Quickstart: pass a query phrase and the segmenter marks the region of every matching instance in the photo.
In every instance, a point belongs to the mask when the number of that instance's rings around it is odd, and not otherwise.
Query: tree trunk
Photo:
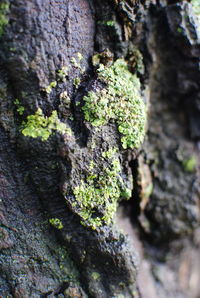
[[[25,2],[20,0],[0,0],[0,168],[0,220],[0,297],[140,297],[144,298],[175,297],[200,298],[200,192],[199,177],[200,123],[200,26],[197,19],[199,6],[196,0],[192,2],[171,0],[126,0],[59,0],[30,0]]]

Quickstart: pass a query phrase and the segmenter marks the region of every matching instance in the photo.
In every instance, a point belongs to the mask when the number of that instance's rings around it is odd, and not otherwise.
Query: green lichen
[[[20,103],[19,99],[16,99],[14,102],[15,106],[16,104],[18,114],[21,116],[24,114],[25,109]]]
[[[89,166],[89,170],[93,170],[95,166],[95,165],[94,161],[91,161]]]
[[[75,68],[81,69],[81,66],[78,59],[78,62],[75,57],[72,57],[70,60],[70,61]]]
[[[65,82],[66,80],[67,75],[68,77],[68,67],[67,66],[63,66],[60,70],[57,71],[57,76],[60,81]]]
[[[45,117],[41,109],[39,108],[34,115],[31,115],[27,116],[27,122],[23,122],[23,128],[22,133],[24,136],[28,136],[34,138],[40,137],[43,141],[46,141],[52,133],[56,131],[62,134],[66,134],[70,135],[72,134],[71,130],[66,124],[61,122],[58,117],[57,112],[58,111],[53,111],[50,117]]]
[[[129,58],[129,65],[131,68],[132,69],[136,71],[141,74],[144,74],[145,70],[145,68],[143,60],[143,56],[141,52],[135,47],[133,47],[129,54],[130,55]]]
[[[77,54],[77,58],[73,57],[71,57],[70,61],[72,65],[76,68],[80,70],[81,74],[83,74],[85,70],[85,68],[81,66],[81,62],[83,59],[83,58],[82,54],[78,52]]]
[[[191,2],[194,12],[196,15],[199,21],[200,24],[200,1],[198,0],[192,0]]]
[[[83,56],[79,51],[77,54],[77,57],[79,61],[83,60]]]
[[[68,95],[67,91],[63,91],[62,94],[61,92],[59,97],[61,101],[65,103],[65,106],[66,104],[69,108],[70,106],[71,100],[69,96]]]
[[[74,88],[78,88],[81,82],[80,78],[78,77],[76,78],[74,78],[73,83],[73,85],[76,87]]]
[[[100,55],[98,54],[96,54],[92,56],[92,63],[94,67],[97,66],[99,66],[100,62]]]
[[[108,67],[109,65],[110,67],[113,63],[114,55],[107,47],[105,50],[92,56],[92,63],[95,68],[97,68],[102,64]]]
[[[104,158],[108,158],[109,159],[113,157],[114,157],[115,153],[117,152],[117,148],[109,148],[109,150],[105,152],[102,153],[102,155]]]
[[[22,106],[20,106],[17,108],[17,113],[18,111],[19,115],[23,115],[23,114],[25,110],[26,109]]]
[[[115,21],[111,20],[106,20],[108,21],[99,21],[98,24],[107,26],[111,26],[111,27],[115,25]]]
[[[4,31],[4,27],[8,24],[9,21],[7,15],[9,11],[9,3],[7,2],[1,2],[0,5],[0,37],[2,36]]]
[[[61,230],[62,228],[63,230],[63,225],[61,220],[57,218],[51,218],[50,220],[49,218],[49,223],[57,229]]]
[[[97,272],[92,272],[92,274],[91,275],[94,280],[99,280],[100,278],[100,274]]]
[[[108,165],[101,170],[97,175],[94,168],[94,163],[90,164],[90,174],[87,175],[85,181],[81,180],[79,184],[73,189],[73,193],[76,200],[73,203],[73,207],[75,207],[82,220],[81,223],[94,229],[101,226],[105,224],[109,225],[112,221],[117,208],[119,199],[123,197],[130,198],[131,190],[125,187],[123,180],[120,175],[121,171],[120,163],[118,158],[113,157],[107,161]]]
[[[53,91],[51,90],[57,86],[57,82],[56,81],[52,81],[48,86],[44,88],[44,91],[48,94],[49,94]]]
[[[197,166],[197,160],[196,156],[192,156],[188,159],[183,161],[183,164],[182,162],[185,171],[187,172],[191,172],[195,171],[195,170]]]
[[[105,82],[107,86],[101,90],[91,91],[83,98],[84,102],[84,106],[82,108],[86,120],[90,122],[94,126],[100,126],[108,124],[110,120],[114,120],[117,125],[121,137],[121,141],[123,149],[130,148],[139,148],[145,136],[146,114],[146,108],[140,93],[140,83],[138,78],[129,71],[126,62],[122,59],[118,59],[112,66],[106,67],[101,64],[97,71],[98,73],[98,77],[101,81]]]
[[[179,33],[183,33],[183,29],[179,27],[177,29],[178,34]]]

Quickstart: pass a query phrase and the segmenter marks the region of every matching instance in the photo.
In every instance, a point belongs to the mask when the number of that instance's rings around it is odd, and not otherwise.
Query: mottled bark
[[[59,1],[35,0],[24,1],[16,0],[0,1],[0,154],[1,161],[0,190],[0,297],[140,297],[144,298],[171,297],[200,298],[200,226],[199,146],[200,138],[200,38],[191,4],[186,1],[173,1],[63,0]],[[148,120],[145,139],[140,148],[125,148],[121,142],[121,135],[118,131],[118,122],[113,118],[96,128],[84,115],[84,97],[91,91],[97,93],[109,87],[109,82],[103,81],[97,71],[100,62],[107,69],[120,58],[125,60],[131,73],[139,78],[141,85],[141,94],[147,108]],[[105,212],[116,209],[111,194],[108,199],[113,205],[109,208],[106,201],[90,210],[84,209],[76,196],[77,187],[84,184],[88,187],[98,188],[102,184],[107,191],[119,192],[118,209],[112,222]],[[39,115],[39,119],[47,122],[44,130],[30,129],[27,123],[30,115]],[[91,56],[101,53],[93,61]],[[115,157],[109,157],[113,148]],[[125,200],[130,191],[131,198]]]

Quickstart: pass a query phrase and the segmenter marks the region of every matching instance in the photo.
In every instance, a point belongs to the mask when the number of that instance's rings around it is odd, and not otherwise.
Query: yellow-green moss
[[[4,25],[5,27],[8,23],[8,19],[7,15],[9,10],[9,3],[7,2],[1,2],[0,5],[0,37],[1,37],[4,31]]]
[[[62,134],[66,134],[70,135],[72,134],[71,130],[66,124],[61,122],[58,117],[57,112],[58,111],[53,111],[50,117],[45,117],[41,109],[39,108],[34,115],[29,115],[27,118],[27,122],[23,122],[23,128],[22,133],[24,136],[28,136],[34,138],[41,137],[42,141],[46,141],[52,133],[56,131]]]
[[[131,190],[125,187],[124,183],[120,175],[121,169],[119,159],[112,155],[110,162],[107,158],[108,165],[104,168],[97,174],[95,173],[94,164],[90,165],[90,174],[86,176],[86,180],[81,180],[79,185],[78,185],[73,189],[73,193],[75,198],[73,205],[78,211],[78,213],[82,219],[82,224],[91,227],[93,230],[105,224],[108,225],[112,222],[114,215],[116,211],[119,199],[123,197],[130,198],[131,194]]]
[[[145,136],[146,114],[146,107],[140,93],[140,84],[139,79],[128,70],[127,63],[122,59],[118,59],[112,66],[106,67],[101,64],[98,69],[98,77],[101,81],[105,82],[107,86],[101,90],[91,91],[83,98],[84,102],[82,109],[84,112],[85,120],[89,121],[94,126],[101,126],[107,124],[110,120],[114,120],[117,125],[121,138],[121,142],[124,149],[129,148],[139,148]]]
[[[51,218],[50,220],[49,218],[49,223],[56,228],[60,230],[61,229],[63,229],[63,225],[61,220],[57,218]]]

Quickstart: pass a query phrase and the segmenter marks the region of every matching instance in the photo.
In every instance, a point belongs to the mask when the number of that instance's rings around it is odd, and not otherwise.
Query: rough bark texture
[[[7,1],[0,0],[0,196],[0,297],[131,297],[154,298],[163,297],[200,298],[200,292],[200,184],[199,162],[200,134],[200,38],[191,4],[185,1],[164,1],[58,0],[13,0]],[[140,149],[123,148],[115,121],[110,121],[99,127],[95,127],[84,118],[84,98],[89,91],[98,92],[107,85],[98,76],[92,55],[102,53],[96,58],[108,68],[120,57],[126,60],[130,71],[140,79],[142,95],[148,110],[148,122],[145,140]],[[92,209],[92,219],[84,219],[83,211],[76,199],[75,188],[84,181],[88,181],[92,165],[100,178],[108,167],[112,173],[113,164],[108,157],[108,150],[116,148],[115,157],[120,167],[109,188],[116,177],[120,176],[120,182],[133,192],[129,200],[123,200],[126,195],[120,194],[118,211],[111,224],[104,220],[97,226],[92,226],[92,221],[106,216],[106,202]],[[27,122],[27,116],[35,114],[39,107],[49,120],[54,110],[72,134],[60,133],[55,128],[46,140],[23,135],[23,130]],[[91,179],[86,188],[92,184]]]

